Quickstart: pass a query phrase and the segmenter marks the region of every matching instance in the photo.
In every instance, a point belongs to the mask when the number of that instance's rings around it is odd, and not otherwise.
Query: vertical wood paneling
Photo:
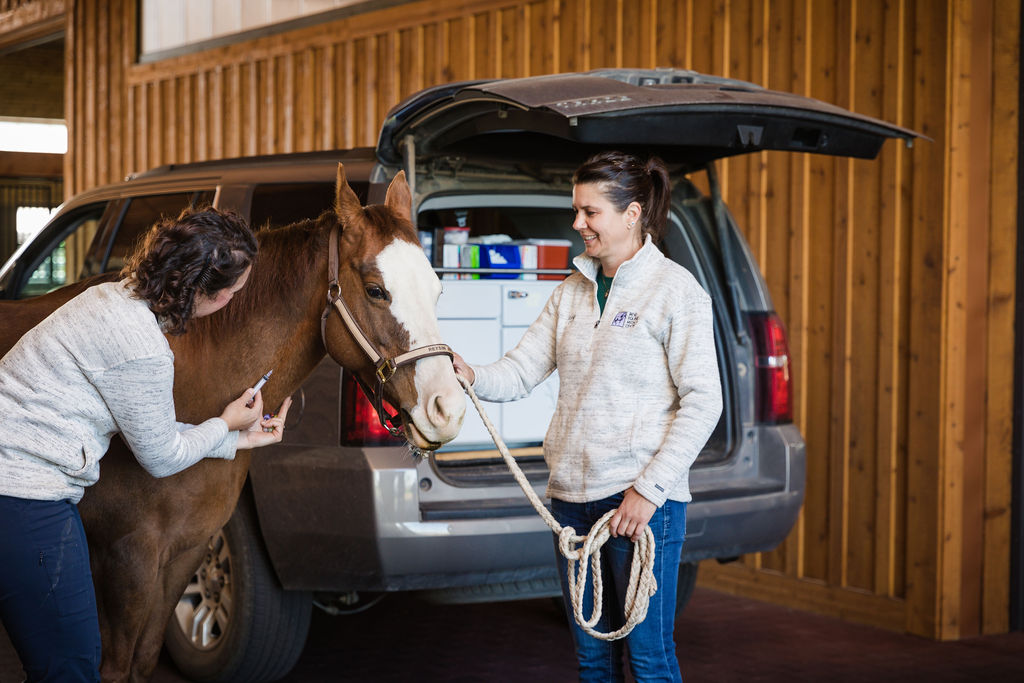
[[[937,417],[936,397],[942,396],[941,376],[943,235],[941,227],[947,223],[942,204],[935,199],[945,190],[940,178],[937,185],[917,181],[911,184],[912,219],[911,230],[909,332],[908,342],[911,383],[908,394],[909,412],[908,431],[907,498],[915,503],[908,508],[906,549],[906,565],[912,574],[907,583],[907,630],[918,633],[938,633],[937,572],[940,551],[938,518],[940,487],[940,444]],[[939,137],[939,144],[919,144],[914,151],[912,172],[915,180],[927,178],[934,168],[945,168],[944,133],[946,128],[945,53],[947,22],[945,12],[930,12],[927,3],[915,2],[913,8],[914,59],[910,69],[914,84],[910,117],[912,127],[926,135]]]
[[[146,167],[154,167],[163,164],[163,157],[161,150],[165,139],[161,131],[164,131],[162,112],[158,105],[159,99],[158,95],[162,84],[159,80],[145,85],[145,108],[144,116],[151,122],[150,133],[147,139]]]
[[[1007,629],[1012,379],[1004,369],[1012,364],[1016,211],[1016,142],[1020,7],[1016,0],[894,0],[884,3],[847,0],[427,0],[152,64],[134,64],[135,2],[73,2],[67,32],[69,140],[66,192],[71,193],[161,164],[219,157],[373,145],[386,110],[414,91],[446,81],[611,67],[671,66],[738,78],[817,98],[911,127],[933,138],[907,150],[888,142],[874,162],[774,153],[733,158],[718,165],[727,200],[759,263],[789,333],[796,421],[807,444],[806,496],[802,516],[783,546],[727,566],[706,565],[701,580],[723,589],[755,594],[884,626],[945,638]]]
[[[766,173],[764,195],[766,240],[773,245],[786,244],[787,248],[765,249],[764,271],[776,310],[787,323],[792,358],[801,358],[804,346],[806,314],[802,304],[806,299],[805,283],[806,265],[803,246],[807,244],[807,223],[802,220],[805,198],[801,157],[783,153],[765,153],[764,168],[774,168],[776,173]],[[799,49],[794,24],[798,19],[794,0],[773,0],[765,13],[767,25],[764,50],[767,56],[764,60],[769,69],[765,82],[768,87],[785,91],[796,90],[794,63]],[[795,576],[802,574],[803,514],[794,531],[777,549],[765,554],[763,567]],[[791,369],[795,418],[799,424],[805,414],[803,368],[794,363]]]
[[[178,149],[173,158],[182,160],[186,163],[194,161],[194,142],[197,136],[196,127],[197,104],[194,95],[196,91],[196,74],[189,74],[174,80],[177,90],[175,97],[175,108],[181,134],[178,145]]]
[[[1014,356],[1014,336],[1005,332],[1013,329],[1015,289],[1015,259],[1019,244],[1014,249],[998,247],[1015,243],[1019,163],[1018,154],[1018,111],[1021,5],[1015,0],[997,0],[994,5],[993,38],[992,128],[988,145],[991,151],[990,175],[992,179],[988,198],[991,226],[989,262],[989,281],[987,361],[987,400],[984,488],[984,561],[982,583],[982,633],[1005,633],[1009,627],[1007,609],[1010,599],[1009,541],[1011,528],[1010,511],[1007,502],[1011,500],[1011,478],[1005,475],[1012,470],[1013,398],[1013,374],[1007,371],[1006,359]]]
[[[537,75],[555,72],[558,61],[558,41],[554,38],[558,35],[557,0],[542,0],[526,6],[527,17],[526,21],[528,34],[525,38],[526,61],[526,69],[524,76]]]
[[[501,49],[496,52],[500,55],[499,70],[499,76],[505,78],[511,78],[518,77],[524,73],[524,55],[520,38],[524,34],[523,7],[517,7],[494,12],[494,16],[497,21],[496,39]]]
[[[109,92],[110,70],[104,67],[110,60],[110,36],[108,11],[111,6],[107,3],[99,3],[96,8],[95,23],[95,30],[98,42],[97,49],[94,54],[95,62],[91,64],[90,69],[94,76],[97,86],[97,93]],[[92,131],[96,138],[95,161],[95,174],[99,177],[109,177],[110,168],[108,163],[110,151],[110,116],[103,115],[96,115],[95,125]],[[86,104],[97,109],[97,114],[100,106],[99,101],[95,101]]]
[[[809,374],[806,364],[810,324],[810,248],[811,244],[810,203],[810,156],[778,155],[774,157],[784,156],[788,165],[789,175],[775,174],[789,190],[775,194],[780,200],[772,204],[782,204],[788,198],[789,220],[785,224],[788,233],[780,234],[780,242],[788,245],[789,269],[787,273],[789,304],[788,315],[783,319],[788,321],[792,364],[792,385],[794,393],[794,419],[802,431],[806,432],[808,422]],[[810,61],[809,40],[811,14],[807,6],[807,0],[792,0],[791,5],[783,10],[781,17],[790,17],[791,37],[787,43],[781,43],[777,52],[788,53],[788,59],[783,60],[782,81],[779,85],[787,85],[786,90],[801,94],[809,93],[808,65]],[[805,578],[807,565],[806,550],[810,536],[807,526],[808,508],[804,506],[794,529],[785,542],[786,561],[785,570],[788,577]],[[809,459],[817,456],[808,451]],[[790,45],[788,51],[782,45]],[[787,166],[781,166],[783,172]]]
[[[876,162],[855,161],[851,165],[850,201],[852,252],[848,299],[851,305],[849,347],[851,378],[849,490],[847,494],[849,542],[843,561],[847,568],[846,585],[870,591],[874,590],[876,556],[876,491],[878,408],[878,372],[880,348],[879,233],[883,220],[880,202],[881,188],[879,178],[882,165]],[[847,88],[851,94],[849,105],[856,111],[878,117],[882,116],[881,91],[883,84],[882,53],[872,47],[882,40],[883,25],[882,6],[874,3],[854,2],[852,8],[851,78]],[[853,354],[853,345],[860,351]]]
[[[337,86],[340,76],[335,70],[336,58],[336,46],[328,45],[318,50],[317,66],[320,83],[320,101],[314,101],[314,105],[321,108],[317,118],[318,134],[314,145],[314,149],[330,149],[340,147],[335,132],[338,128],[335,124],[336,105],[338,97]]]
[[[653,41],[654,56],[656,65],[660,66],[689,69],[692,61],[691,51],[695,35],[690,29],[692,25],[692,0],[656,0],[654,21],[656,37]]]
[[[275,131],[279,131],[279,139],[272,149],[287,153],[296,152],[296,116],[297,100],[295,66],[296,59],[292,52],[273,59],[272,65],[277,84],[276,93],[276,116],[272,124]]]
[[[831,428],[830,435],[832,458],[830,466],[828,580],[830,585],[847,587],[848,583],[848,566],[845,560],[849,550],[851,455],[853,419],[852,334],[853,285],[852,278],[855,230],[851,222],[851,160],[835,159],[830,176],[833,182],[833,255],[831,316],[832,320],[831,363],[833,386],[831,397]],[[831,101],[848,108],[852,105],[849,90],[852,69],[856,67],[851,58],[852,0],[840,0],[835,4],[834,51],[835,66],[828,71],[834,89]]]
[[[835,163],[830,159],[812,155],[807,159],[809,188],[808,219],[810,227],[808,248],[812,257],[809,263],[808,330],[804,356],[794,362],[804,367],[809,377],[814,378],[814,395],[809,397],[804,428],[808,454],[805,517],[807,540],[804,573],[806,577],[827,581],[829,577],[829,552],[835,512],[830,496],[836,459],[842,452],[836,453],[832,436],[834,417],[832,403],[836,390],[832,359],[833,355],[833,263],[835,229],[821,230],[818,226],[833,226]],[[808,32],[807,94],[825,101],[835,101],[833,77],[836,16],[833,4],[812,3],[808,8],[810,27],[829,27]]]
[[[295,127],[296,149],[303,152],[316,150],[316,140],[320,120],[316,110],[316,103],[321,102],[322,94],[319,88],[320,82],[316,77],[316,51],[312,48],[307,48],[297,55],[295,67],[296,71],[295,82],[296,91],[295,104]]]
[[[966,176],[969,197],[964,210],[967,251],[966,285],[968,300],[965,331],[966,354],[964,372],[964,395],[985,395],[986,390],[988,291],[988,259],[991,218],[989,202],[977,201],[976,196],[986,192],[991,165],[991,147],[986,143],[990,138],[991,123],[988,114],[992,104],[992,53],[990,36],[993,32],[993,6],[989,3],[974,3],[968,8],[969,34],[965,37],[968,45],[965,68],[969,71],[971,92],[968,114],[970,140],[967,149],[971,158],[967,165],[970,170]],[[982,614],[981,593],[984,553],[984,536],[976,531],[983,528],[986,407],[982,401],[966,401],[963,413],[964,424],[962,478],[961,564],[959,613],[955,629],[970,633],[980,633]]]
[[[875,505],[874,548],[875,554],[873,591],[878,595],[889,596],[902,595],[902,569],[899,563],[898,543],[901,539],[902,517],[899,513],[900,474],[906,467],[900,436],[905,430],[905,413],[901,410],[904,393],[902,350],[904,337],[901,326],[906,269],[903,260],[906,249],[903,243],[906,221],[903,214],[901,161],[905,156],[901,145],[886,147],[881,156],[880,180],[878,189],[880,213],[879,234],[878,342],[879,346],[878,379],[876,396],[878,421],[876,436],[877,461],[874,499]],[[903,0],[885,6],[882,16],[883,71],[881,76],[882,106],[879,115],[886,120],[902,120],[901,94],[904,86],[905,61],[902,47],[906,12]]]
[[[80,111],[80,119],[83,124],[81,134],[95,135],[99,125],[96,97],[97,93],[95,87],[84,90]],[[101,148],[96,144],[85,144],[83,139],[81,159],[83,164],[80,170],[83,176],[91,178],[102,177],[97,174],[96,156]],[[88,82],[96,83],[97,53],[95,49],[87,49],[84,44],[81,49],[83,73]],[[97,35],[96,19],[97,7],[94,2],[83,8],[82,25],[82,34],[92,37]]]
[[[938,512],[938,557],[939,637],[954,637],[958,627],[957,620],[962,616],[960,575],[965,567],[954,559],[960,557],[964,540],[961,533],[964,511],[966,413],[967,407],[963,401],[966,392],[967,370],[970,249],[967,227],[969,220],[969,181],[965,173],[970,147],[971,74],[969,69],[970,51],[970,8],[963,3],[954,3],[950,9],[947,37],[950,85],[944,105],[950,120],[945,133],[946,164],[955,169],[956,182],[952,174],[946,177],[944,209],[942,312],[943,328],[941,356],[942,403],[940,417]]]

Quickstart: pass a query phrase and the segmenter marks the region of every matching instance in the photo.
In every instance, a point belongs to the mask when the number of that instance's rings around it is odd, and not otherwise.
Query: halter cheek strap
[[[398,414],[388,415],[383,404],[383,385],[392,378],[399,367],[414,363],[423,358],[440,355],[445,355],[452,359],[454,354],[447,344],[434,344],[421,347],[390,358],[382,356],[370,341],[356,321],[341,295],[341,289],[338,279],[339,275],[338,252],[339,228],[336,224],[331,231],[329,239],[327,303],[321,318],[321,334],[325,348],[327,348],[326,325],[332,309],[337,311],[350,333],[374,365],[377,381],[375,390],[368,387],[355,372],[353,375],[373,404],[381,424],[394,436],[400,435]]]

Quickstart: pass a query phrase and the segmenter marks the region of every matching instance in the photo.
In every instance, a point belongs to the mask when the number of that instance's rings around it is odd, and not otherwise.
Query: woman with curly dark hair
[[[0,506],[0,615],[31,681],[99,681],[100,635],[86,539],[77,507],[86,487],[99,480],[99,463],[114,434],[120,433],[142,467],[157,478],[175,474],[205,458],[233,459],[237,449],[254,448],[280,442],[290,401],[286,400],[276,417],[262,419],[262,394],[248,389],[220,414],[198,425],[177,423],[173,400],[173,355],[164,334],[183,334],[190,320],[220,311],[246,283],[257,252],[257,242],[243,219],[233,213],[207,209],[185,211],[152,227],[127,262],[120,281],[97,285],[84,291],[23,336],[0,361]]]

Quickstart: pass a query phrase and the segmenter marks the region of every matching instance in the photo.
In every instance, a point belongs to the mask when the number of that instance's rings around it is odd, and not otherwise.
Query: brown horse
[[[198,423],[216,414],[269,368],[275,373],[263,390],[265,407],[276,407],[301,384],[326,353],[373,387],[376,370],[338,316],[331,313],[322,338],[320,322],[327,298],[329,234],[339,224],[343,227],[338,247],[338,280],[342,295],[357,322],[383,357],[393,357],[420,346],[441,343],[434,309],[441,286],[421,248],[410,220],[411,198],[403,173],[390,184],[384,206],[361,207],[339,164],[335,208],[317,219],[259,233],[260,251],[248,283],[223,311],[192,322],[188,334],[168,338],[175,355],[175,404],[178,421]],[[102,477],[85,495],[79,506],[89,541],[103,643],[103,681],[147,680],[156,665],[166,625],[178,600],[203,557],[210,537],[229,521],[247,476],[251,453],[241,450],[232,461],[206,460],[172,477],[156,480],[141,469],[119,439],[102,459]],[[466,407],[449,358],[431,355],[399,369],[385,386],[386,400],[399,408],[406,438],[418,448],[433,449],[456,436]],[[23,332],[85,287],[110,277],[99,277],[32,300],[0,304],[2,356]]]

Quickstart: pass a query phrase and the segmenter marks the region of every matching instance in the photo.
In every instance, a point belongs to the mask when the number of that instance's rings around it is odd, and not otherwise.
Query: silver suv
[[[25,298],[93,274],[117,269],[140,232],[162,215],[175,214],[184,206],[209,203],[241,212],[255,226],[280,225],[315,216],[332,205],[336,164],[344,162],[349,181],[364,202],[381,203],[388,181],[402,168],[409,179],[423,242],[444,283],[438,314],[445,340],[472,362],[489,362],[514,345],[570,266],[565,256],[583,251],[571,224],[570,173],[592,151],[614,148],[662,157],[675,182],[665,253],[691,271],[714,300],[716,343],[725,404],[720,422],[694,466],[679,589],[680,609],[692,591],[698,561],[772,549],[785,538],[798,516],[804,488],[804,442],[792,421],[787,341],[762,276],[721,197],[713,163],[718,158],[769,149],[873,158],[887,137],[912,138],[914,133],[810,99],[766,90],[748,83],[671,70],[609,70],[531,78],[450,84],[419,92],[390,111],[375,149],[268,156],[162,167],[75,197],[0,270],[0,298]],[[184,674],[203,680],[231,680],[252,657],[275,661],[275,672],[249,676],[262,680],[286,673],[303,649],[312,604],[334,612],[361,609],[389,591],[426,591],[439,600],[498,600],[559,594],[550,533],[519,491],[470,406],[461,436],[431,457],[421,460],[384,431],[355,382],[328,358],[303,385],[286,442],[253,460],[248,483],[232,520],[212,543],[229,556],[234,593],[228,621],[211,632],[193,628],[203,612],[203,573],[199,571],[167,628],[167,647]],[[491,406],[488,411],[539,493],[547,477],[540,443],[557,394],[557,376],[525,402]],[[554,255],[554,261],[492,264],[445,260],[445,242],[496,240],[498,235]],[[273,633],[235,627],[270,604],[288,616]]]

